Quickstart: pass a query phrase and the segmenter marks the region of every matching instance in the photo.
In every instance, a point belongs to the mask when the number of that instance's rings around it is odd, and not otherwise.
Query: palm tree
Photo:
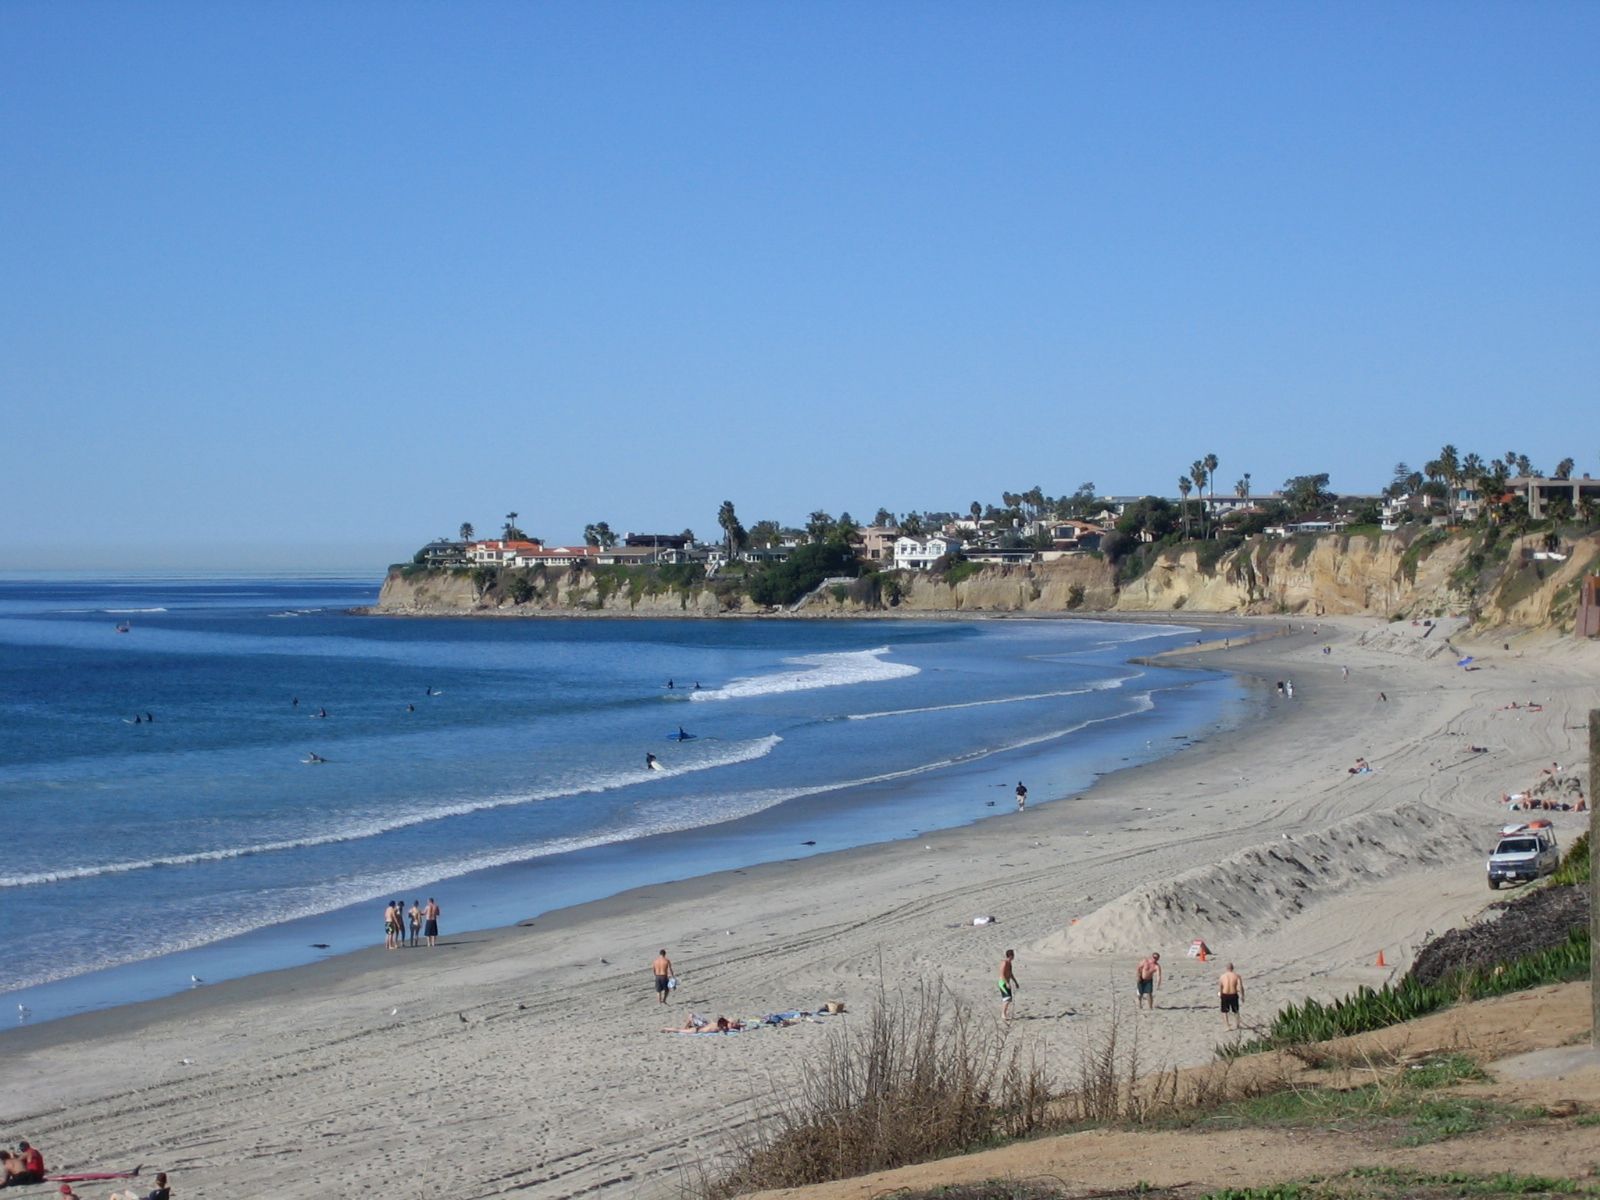
[[[1570,479],[1573,470],[1575,466],[1574,458],[1568,457],[1563,459],[1556,465],[1553,478],[1560,480],[1565,480]]]
[[[519,514],[513,510],[507,514],[503,528],[503,535],[506,540],[523,540],[524,534],[516,524]]]
[[[1249,488],[1248,477],[1237,480],[1234,486],[1234,490],[1236,497],[1242,501],[1247,500],[1249,495]]]
[[[733,559],[734,552],[734,530],[740,527],[732,500],[724,500],[721,505],[718,514],[718,523],[724,532],[729,561]]]
[[[459,538],[463,543],[475,541],[475,530],[472,522],[463,522],[459,529]]]
[[[1453,487],[1459,482],[1461,472],[1459,458],[1456,447],[1452,444],[1446,444],[1442,449],[1438,460],[1442,474],[1446,482]]]
[[[1203,462],[1208,474],[1208,478],[1210,482],[1210,492],[1213,502],[1215,495],[1215,482],[1217,469],[1219,465],[1218,456],[1213,452],[1206,455]]]
[[[1187,510],[1187,500],[1194,484],[1190,477],[1180,475],[1178,482],[1178,488],[1181,498],[1180,506],[1184,528],[1184,536],[1186,540],[1189,535],[1189,520]]]
[[[975,524],[981,518],[983,510],[982,504],[978,501],[974,499],[969,506],[969,511],[971,518]]]
[[[1200,514],[1201,534],[1202,539],[1206,536],[1206,507],[1204,501],[1205,489],[1208,477],[1208,473],[1204,460],[1196,460],[1191,466],[1190,477],[1199,493],[1201,504]]]

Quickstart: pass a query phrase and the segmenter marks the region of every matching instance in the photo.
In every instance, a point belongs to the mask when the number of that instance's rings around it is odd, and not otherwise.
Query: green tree
[[[1180,476],[1178,482],[1178,489],[1181,497],[1180,510],[1182,514],[1183,535],[1186,540],[1189,535],[1189,521],[1187,504],[1188,498],[1193,487],[1193,480],[1188,476]]]
[[[1249,496],[1249,488],[1248,475],[1236,481],[1234,487],[1234,491],[1237,498],[1241,500],[1247,500]]]
[[[834,518],[824,510],[816,510],[809,515],[806,526],[806,533],[809,540],[814,543],[826,541],[833,531],[835,524]]]
[[[1563,459],[1556,465],[1553,478],[1563,480],[1570,479],[1573,470],[1575,466],[1574,458],[1568,457]]]
[[[910,537],[922,537],[926,529],[921,514],[914,511],[906,513],[900,523],[900,528],[903,535]]]
[[[971,502],[968,510],[971,518],[975,523],[980,520],[983,512],[983,506],[979,501],[975,500]]]
[[[1206,537],[1206,517],[1205,492],[1209,475],[1203,459],[1192,463],[1189,477],[1193,482],[1197,491],[1197,497],[1200,516],[1201,538]]]
[[[694,544],[696,540],[694,532],[691,528],[685,528],[679,536],[683,541],[686,546]]]
[[[526,535],[522,529],[517,525],[518,513],[514,511],[507,513],[502,531],[503,537],[507,541],[520,540],[527,540]]]
[[[880,507],[874,516],[873,520],[873,524],[880,527],[885,527],[894,525],[895,521],[894,514],[884,507]]]
[[[772,564],[751,578],[748,591],[753,602],[764,605],[785,605],[793,603],[830,576],[859,574],[859,567],[849,548],[836,542],[821,542],[798,547],[785,562]]]
[[[586,545],[608,548],[614,547],[618,539],[607,522],[602,521],[586,526],[584,535]]]
[[[848,545],[858,534],[859,526],[848,511],[843,511],[830,532],[829,539]]]
[[[778,522],[771,520],[762,520],[753,524],[749,530],[750,545],[763,548],[778,545],[782,540],[781,527]]]
[[[469,522],[461,523],[459,530],[459,539],[463,542],[471,542],[475,540],[475,530],[473,524]]]
[[[744,531],[738,520],[733,502],[729,500],[724,500],[719,508],[718,517],[718,525],[723,530],[728,559],[731,561],[736,551],[735,538],[736,531],[742,535]]]
[[[1282,488],[1285,504],[1294,516],[1306,516],[1324,511],[1332,505],[1336,498],[1327,488],[1329,477],[1327,473],[1294,476],[1286,480]]]
[[[1452,487],[1457,485],[1461,475],[1458,451],[1453,444],[1446,444],[1442,449],[1438,460],[1441,476],[1446,483]]]
[[[1213,452],[1208,452],[1204,457],[1203,462],[1210,485],[1210,494],[1213,501],[1215,496],[1215,485],[1217,470],[1219,463],[1218,456]]]

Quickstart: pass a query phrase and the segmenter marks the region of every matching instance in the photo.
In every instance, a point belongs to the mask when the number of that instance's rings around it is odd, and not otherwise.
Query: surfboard
[[[141,1174],[142,1164],[130,1170],[114,1172],[96,1172],[65,1174],[48,1174],[44,1176],[45,1181],[50,1182],[70,1183],[136,1178]]]
[[[694,740],[699,735],[680,731],[667,735],[667,740],[678,741]]]

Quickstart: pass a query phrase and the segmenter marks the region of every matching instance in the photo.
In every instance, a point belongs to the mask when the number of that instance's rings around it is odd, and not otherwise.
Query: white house
[[[895,540],[893,562],[896,570],[927,570],[937,560],[960,549],[962,544],[958,539],[940,534],[934,534],[920,538],[902,536]]]

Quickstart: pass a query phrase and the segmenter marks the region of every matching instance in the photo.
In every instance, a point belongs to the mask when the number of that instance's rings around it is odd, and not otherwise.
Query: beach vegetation
[[[1577,928],[1559,944],[1499,965],[1448,972],[1435,983],[1421,983],[1412,975],[1377,989],[1363,987],[1352,995],[1326,1003],[1312,999],[1280,1009],[1263,1036],[1227,1051],[1233,1055],[1327,1040],[1384,1028],[1466,1001],[1491,997],[1542,985],[1587,978],[1589,971],[1589,934],[1587,928]]]
[[[1303,566],[1310,558],[1316,547],[1318,540],[1315,536],[1301,534],[1292,538],[1292,548],[1290,556],[1290,565],[1296,567]]]
[[[1083,605],[1086,593],[1083,584],[1075,583],[1069,586],[1066,604],[1067,610],[1077,610]]]
[[[1002,1027],[980,1019],[939,981],[902,996],[880,994],[866,1018],[833,1032],[819,1058],[802,1066],[798,1082],[781,1096],[777,1113],[763,1120],[737,1126],[730,1134],[728,1166],[695,1189],[707,1200],[721,1200],[752,1191],[801,1186],[927,1161],[1040,1131],[1047,1126],[1053,1084],[1041,1063]]]
[[[1284,503],[1296,517],[1306,517],[1330,511],[1339,498],[1328,489],[1329,473],[1297,475],[1286,479],[1281,488]]]
[[[798,547],[785,561],[771,564],[749,577],[747,587],[748,595],[753,602],[763,605],[786,605],[794,602],[815,588],[830,576],[856,576],[861,569],[848,545],[841,542],[827,541]]]

